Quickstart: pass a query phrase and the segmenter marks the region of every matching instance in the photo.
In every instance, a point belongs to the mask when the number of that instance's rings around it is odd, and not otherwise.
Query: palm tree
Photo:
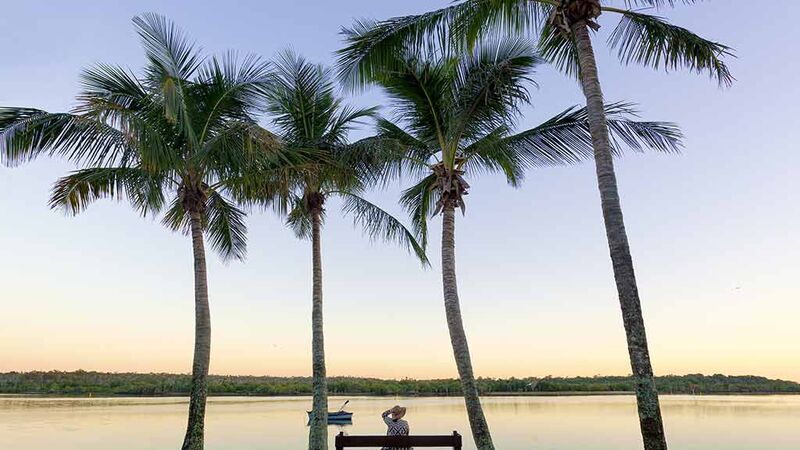
[[[312,373],[313,394],[308,450],[327,450],[327,384],[324,346],[321,235],[327,200],[333,197],[341,198],[343,212],[353,217],[356,224],[361,225],[370,237],[396,242],[415,253],[427,265],[426,254],[413,235],[394,217],[360,195],[364,189],[376,181],[378,149],[376,139],[366,139],[353,143],[348,143],[347,134],[360,119],[372,118],[377,108],[356,108],[345,105],[335,94],[335,78],[329,69],[311,63],[290,51],[284,51],[277,59],[271,85],[268,91],[266,109],[272,118],[282,145],[289,151],[301,151],[309,162],[279,172],[270,172],[262,180],[261,188],[246,194],[250,201],[271,206],[286,216],[287,225],[301,238],[312,240]]]
[[[636,280],[621,208],[609,137],[609,127],[589,29],[596,30],[600,27],[595,20],[602,12],[620,14],[621,20],[607,42],[623,63],[638,63],[667,70],[682,68],[707,73],[722,85],[730,85],[733,79],[723,59],[733,54],[729,47],[703,38],[686,29],[671,24],[662,18],[632,10],[636,6],[653,7],[673,6],[676,0],[624,0],[625,9],[613,7],[610,0],[468,0],[427,14],[393,18],[378,23],[360,22],[353,29],[345,30],[348,46],[339,52],[342,78],[354,86],[362,85],[377,73],[387,68],[398,49],[409,46],[418,48],[443,45],[454,51],[468,51],[480,38],[493,33],[528,33],[539,36],[539,50],[546,59],[580,82],[585,96],[603,215],[627,340],[631,367],[636,383],[636,393],[643,444],[646,450],[662,450],[667,448],[657,391],[654,380]],[[683,0],[693,4],[696,0]]]
[[[269,66],[253,56],[239,61],[233,54],[205,60],[175,25],[158,15],[147,14],[132,20],[144,46],[147,62],[141,79],[126,68],[101,64],[83,71],[79,105],[70,113],[52,113],[28,108],[3,108],[0,112],[0,154],[7,163],[14,164],[42,155],[63,156],[83,167],[58,180],[53,188],[50,206],[76,215],[95,200],[106,198],[126,199],[143,217],[163,213],[162,223],[169,228],[191,236],[194,268],[195,314],[195,338],[188,423],[182,449],[202,450],[210,349],[210,320],[205,251],[206,240],[224,260],[244,258],[246,248],[245,213],[228,198],[246,179],[247,170],[283,167],[289,156],[279,158],[272,135],[257,125],[250,113],[259,105],[268,82]]]
[[[411,215],[414,226],[419,235],[427,236],[427,218],[442,213],[442,276],[445,310],[452,347],[462,387],[472,433],[477,446],[481,450],[494,449],[488,426],[482,410],[460,309],[455,266],[455,209],[465,210],[465,196],[470,188],[465,178],[487,172],[501,172],[513,187],[519,183],[526,168],[575,163],[592,156],[586,109],[571,108],[534,128],[514,134],[510,131],[519,112],[518,107],[530,100],[528,88],[532,70],[539,62],[532,46],[523,40],[506,40],[498,43],[479,46],[466,56],[459,58],[442,57],[431,51],[398,53],[388,65],[391,69],[371,74],[371,81],[383,88],[393,104],[397,121],[382,119],[378,120],[379,136],[385,142],[394,142],[403,150],[389,167],[397,174],[409,173],[419,180],[403,193],[401,202]],[[638,150],[649,148],[669,152],[678,150],[681,134],[673,124],[653,122],[634,122],[626,119],[634,112],[629,104],[613,104],[606,108],[613,131],[620,142]]]

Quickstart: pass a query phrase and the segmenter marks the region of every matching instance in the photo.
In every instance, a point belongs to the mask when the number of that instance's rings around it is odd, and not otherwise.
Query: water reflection
[[[64,398],[0,397],[0,449],[29,450],[99,450],[103,449],[138,450],[179,448],[185,424],[187,403],[186,398]],[[629,396],[601,396],[597,397],[493,397],[484,399],[484,405],[497,447],[506,450],[572,450],[583,449],[614,450],[640,447],[634,398]],[[800,448],[800,396],[663,396],[662,403],[671,450],[754,450],[758,449],[793,450]],[[307,397],[267,398],[235,397],[216,397],[209,400],[207,423],[207,450],[303,449],[307,434],[306,411],[312,401]],[[352,398],[347,410],[354,412],[352,424],[329,425],[331,437],[343,430],[346,434],[383,434],[386,430],[379,413],[398,402],[408,408],[407,418],[415,434],[448,434],[455,430],[468,437],[469,429],[462,400],[455,398],[373,398]],[[341,403],[345,398],[331,398],[331,404]],[[467,437],[467,448],[473,448]]]

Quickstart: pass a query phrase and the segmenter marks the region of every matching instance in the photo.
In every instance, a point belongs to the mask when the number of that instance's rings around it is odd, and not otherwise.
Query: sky
[[[736,81],[731,89],[721,89],[704,75],[622,66],[602,42],[616,23],[604,15],[595,43],[606,100],[637,102],[643,119],[677,121],[687,137],[682,155],[632,154],[617,161],[618,182],[639,285],[655,373],[753,374],[800,381],[800,176],[800,122],[798,35],[780,31],[795,29],[800,3],[790,0],[765,1],[756,8],[743,0],[716,0],[659,12],[675,23],[735,48],[737,57],[729,62]],[[190,372],[193,336],[193,283],[190,239],[164,229],[157,220],[141,218],[124,203],[99,202],[75,218],[47,208],[51,182],[74,167],[62,161],[42,159],[20,167],[0,170],[0,371],[71,370]],[[457,218],[457,264],[463,315],[476,375],[491,377],[563,376],[631,373],[592,164],[531,172],[520,189],[510,188],[499,176],[471,177],[466,216]],[[269,58],[287,46],[320,63],[332,64],[340,43],[339,29],[360,17],[381,18],[422,12],[448,3],[428,0],[386,1],[358,0],[273,2],[147,1],[48,1],[6,3],[1,19],[0,104],[64,111],[75,105],[80,69],[101,62],[140,68],[145,60],[130,19],[141,12],[160,12],[180,24],[210,55],[232,49]],[[438,258],[440,219],[432,220],[429,254],[434,265],[426,270],[401,248],[369,241],[331,201],[323,237],[326,351],[328,374],[385,377],[457,377],[444,316]],[[224,263],[210,252],[208,270],[212,317],[212,374],[310,375],[311,244],[296,239],[273,214],[254,212],[249,218],[249,248],[247,262]],[[526,107],[518,128],[532,127],[583,99],[576,83],[544,65],[537,70],[531,107]],[[397,202],[400,183],[369,197],[402,218]],[[385,104],[379,91],[369,91],[350,100],[359,105]]]

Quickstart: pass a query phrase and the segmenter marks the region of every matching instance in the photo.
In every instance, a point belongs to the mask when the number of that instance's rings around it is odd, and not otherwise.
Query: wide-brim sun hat
[[[396,406],[390,410],[390,414],[391,414],[393,420],[398,420],[405,416],[406,412],[406,407]]]

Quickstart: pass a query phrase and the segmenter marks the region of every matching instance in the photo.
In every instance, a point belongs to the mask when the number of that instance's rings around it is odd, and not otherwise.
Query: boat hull
[[[351,422],[353,414],[352,412],[342,411],[337,411],[333,412],[328,412],[328,423],[334,423]],[[308,417],[310,421],[312,412],[311,411],[307,411]]]

